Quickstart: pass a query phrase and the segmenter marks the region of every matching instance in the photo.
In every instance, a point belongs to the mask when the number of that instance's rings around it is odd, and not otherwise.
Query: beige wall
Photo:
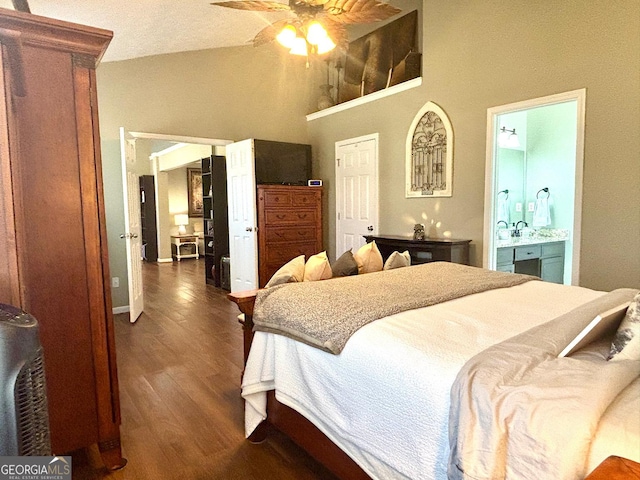
[[[326,192],[325,238],[330,254],[335,255],[335,229],[334,142],[374,132],[380,133],[380,233],[410,233],[412,224],[419,220],[439,222],[438,233],[450,232],[453,237],[473,239],[472,262],[480,266],[482,253],[486,115],[490,107],[581,88],[587,88],[587,124],[585,148],[581,285],[607,290],[623,286],[640,287],[640,135],[640,3],[636,0],[563,0],[555,2],[537,2],[496,0],[439,2],[423,0],[423,83],[421,87],[307,123],[303,115],[313,110],[318,86],[302,63],[272,47],[243,47],[177,54],[104,64],[97,71],[104,164],[111,267],[122,275],[123,252],[113,237],[122,227],[122,202],[117,200],[121,186],[118,148],[113,143],[120,124],[130,130],[238,140],[249,137],[313,143],[314,177],[325,179]],[[404,199],[405,140],[411,121],[427,100],[439,104],[451,118],[455,135],[453,197],[436,199]],[[114,294],[114,305],[126,305],[126,296]]]
[[[581,285],[606,290],[624,286],[640,287],[640,137],[640,4],[637,0],[536,2],[492,0],[473,2],[462,0],[439,2],[425,0],[423,20],[423,85],[415,89],[310,122],[309,130],[315,156],[320,159],[320,168],[313,174],[324,179],[328,188],[326,236],[330,253],[335,254],[335,230],[334,145],[336,141],[376,132],[380,133],[380,233],[410,234],[414,221],[427,219],[423,223],[440,222],[439,233],[450,232],[453,238],[472,238],[472,262],[481,266],[483,229],[483,207],[487,108],[581,88],[587,89],[581,268]],[[405,140],[412,119],[426,101],[433,101],[443,108],[451,120],[455,135],[453,197],[436,199],[404,199]]]
[[[107,224],[111,275],[120,277],[120,288],[113,288],[113,303],[115,307],[128,305],[125,243],[118,237],[124,230],[124,214],[118,132],[120,125],[131,131],[209,138],[237,140],[251,137],[304,143],[308,141],[305,117],[316,100],[317,83],[312,80],[313,70],[306,70],[303,58],[292,58],[274,46],[255,48],[248,46],[157,56],[119,62],[103,63],[98,68],[98,92]]]

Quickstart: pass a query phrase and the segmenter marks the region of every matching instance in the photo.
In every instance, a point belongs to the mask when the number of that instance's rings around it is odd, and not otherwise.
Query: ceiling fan
[[[290,50],[292,54],[307,56],[311,54],[323,55],[337,47],[346,50],[349,42],[345,25],[371,23],[384,20],[401,12],[397,8],[377,0],[289,0],[288,4],[275,1],[261,0],[236,0],[213,3],[211,5],[242,10],[269,12],[290,12],[290,18],[279,20],[271,24],[259,32],[253,40],[254,46],[260,46],[275,40]]]

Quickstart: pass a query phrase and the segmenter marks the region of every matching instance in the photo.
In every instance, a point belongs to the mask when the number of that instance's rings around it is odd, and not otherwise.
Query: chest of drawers
[[[287,186],[283,185],[257,185],[258,220],[259,284],[262,288],[277,270],[288,261],[300,255],[310,256],[323,251],[322,232],[322,187]]]

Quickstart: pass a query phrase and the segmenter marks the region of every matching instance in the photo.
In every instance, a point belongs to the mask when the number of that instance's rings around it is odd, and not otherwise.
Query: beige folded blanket
[[[334,354],[339,354],[352,334],[365,325],[375,320],[408,310],[429,306],[464,296],[498,288],[514,286],[537,278],[532,276],[494,271],[446,262],[435,262],[426,264],[322,281],[284,284],[259,291],[255,302],[253,322],[256,330],[282,334]]]

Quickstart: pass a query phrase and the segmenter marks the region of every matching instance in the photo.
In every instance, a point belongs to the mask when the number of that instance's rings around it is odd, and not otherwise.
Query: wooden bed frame
[[[298,412],[276,400],[274,390],[267,392],[267,420],[262,422],[248,439],[253,442],[262,442],[273,427],[286,435],[339,478],[343,480],[366,480],[371,478],[354,461],[313,424]],[[239,317],[239,322],[242,326],[244,343],[243,348],[245,366],[253,338],[253,311],[257,290],[251,290],[242,292],[231,293],[226,296],[238,305],[239,310],[245,315]]]

